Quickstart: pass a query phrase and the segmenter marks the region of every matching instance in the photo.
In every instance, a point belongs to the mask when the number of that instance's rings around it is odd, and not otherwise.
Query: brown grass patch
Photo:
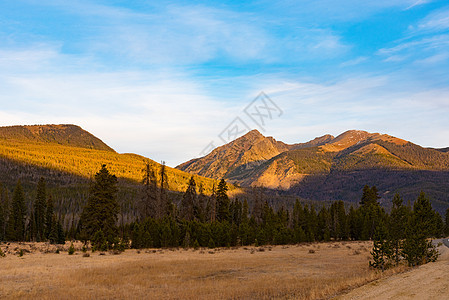
[[[331,248],[326,245],[312,255],[308,254],[310,247],[297,247],[269,246],[270,251],[257,251],[253,248],[222,249],[215,251],[189,251],[181,250],[158,252],[156,256],[152,250],[147,253],[128,250],[120,255],[92,255],[88,260],[81,255],[69,256],[66,251],[59,254],[44,254],[39,251],[20,257],[9,255],[0,259],[0,298],[71,299],[149,298],[154,299],[250,299],[293,298],[312,299],[329,297],[382,277],[381,273],[369,269],[367,259],[370,253],[362,252],[358,255],[352,255],[354,248],[371,248],[370,242],[345,242],[353,248],[341,247],[340,243],[333,242]],[[314,244],[312,248],[319,249],[320,244]]]

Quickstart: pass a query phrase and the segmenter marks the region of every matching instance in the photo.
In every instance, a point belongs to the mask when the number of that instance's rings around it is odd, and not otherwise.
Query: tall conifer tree
[[[37,189],[37,194],[34,207],[34,211],[35,237],[37,242],[42,241],[45,237],[44,233],[45,229],[46,209],[46,202],[47,198],[46,191],[46,184],[45,180],[42,176],[38,182]]]
[[[158,208],[157,182],[156,181],[155,173],[149,161],[145,161],[145,166],[143,170],[144,175],[142,181],[143,187],[141,203],[140,215],[142,219],[149,217],[156,217]]]
[[[45,217],[45,236],[48,240],[49,239],[54,225],[53,223],[54,217],[54,206],[53,197],[50,195],[47,200],[46,210]]]
[[[406,235],[406,229],[408,221],[410,214],[409,209],[403,205],[403,201],[399,194],[395,194],[393,200],[393,207],[390,215],[389,222],[389,233],[393,251],[392,254],[395,265],[398,265],[401,254],[402,244],[404,239]]]
[[[194,213],[194,209],[196,202],[197,193],[196,192],[196,184],[193,176],[189,179],[189,183],[185,193],[184,193],[181,204],[181,209],[180,214],[183,219],[190,221],[193,219]]]
[[[109,246],[111,245],[118,234],[117,223],[119,208],[116,198],[117,190],[117,178],[109,172],[105,165],[103,165],[99,172],[95,176],[94,181],[91,186],[90,190],[90,194],[87,205],[85,206],[81,216],[82,229],[91,241],[97,232],[102,232],[107,240]]]
[[[224,179],[220,179],[222,180],[219,182],[216,194],[217,208],[217,220],[221,222],[224,221],[229,221],[230,217],[229,206],[230,206],[230,202],[227,194],[228,188],[226,183]]]
[[[411,217],[409,220],[406,232],[406,238],[404,244],[402,253],[410,266],[415,266],[427,263],[428,262],[435,261],[438,257],[438,252],[433,244],[426,239],[435,233],[435,220],[434,218],[435,214],[431,206],[430,201],[422,191],[418,198],[413,205],[413,212]]]
[[[159,194],[158,205],[159,203],[158,212],[158,218],[163,218],[164,216],[173,214],[173,208],[170,197],[169,198],[167,194],[168,186],[168,180],[165,163],[164,160],[161,164],[159,177]]]
[[[25,238],[25,220],[27,212],[24,195],[22,187],[20,180],[19,180],[15,188],[11,204],[10,216],[9,217],[8,232],[7,236],[8,240],[17,241],[23,241]]]

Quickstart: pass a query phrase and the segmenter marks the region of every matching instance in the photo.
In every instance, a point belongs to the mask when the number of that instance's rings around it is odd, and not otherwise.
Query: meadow
[[[59,254],[55,254],[56,246],[43,243],[2,244],[1,247],[6,256],[0,259],[0,298],[5,299],[27,298],[42,299],[112,299],[116,298],[179,299],[319,299],[335,296],[372,281],[403,270],[403,268],[391,270],[383,273],[369,269],[368,264],[372,242],[330,242],[297,245],[229,248],[171,249],[154,249],[128,250],[118,255],[108,252],[104,253],[87,251],[88,255],[80,251],[81,244],[76,245],[77,250],[74,255],[67,255],[68,243],[61,248]],[[19,257],[18,252],[23,249],[24,256]]]

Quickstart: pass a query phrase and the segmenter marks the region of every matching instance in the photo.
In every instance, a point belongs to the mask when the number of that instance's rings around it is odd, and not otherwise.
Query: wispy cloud
[[[346,61],[340,64],[341,67],[345,67],[354,66],[362,63],[368,60],[368,57],[357,57],[357,58]]]
[[[409,10],[415,7],[430,3],[432,1],[430,0],[416,0],[416,1],[406,8],[405,9],[405,10]]]
[[[412,32],[413,31],[436,31],[445,30],[449,29],[449,7],[445,7],[447,8],[440,9],[430,14],[416,25],[411,27]]]

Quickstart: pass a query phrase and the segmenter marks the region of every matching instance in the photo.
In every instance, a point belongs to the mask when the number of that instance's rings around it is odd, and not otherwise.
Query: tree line
[[[37,195],[35,200],[31,209],[28,209],[25,203],[25,197],[20,179],[16,184],[11,200],[7,189],[0,185],[0,241],[34,241],[39,242],[44,241],[48,241],[52,243],[64,243],[66,238],[64,230],[60,220],[55,215],[53,199],[51,195],[47,195],[45,179],[41,178],[37,185]]]
[[[374,240],[372,267],[383,268],[396,264],[404,257],[412,266],[432,259],[432,249],[427,241],[427,237],[438,237],[449,233],[449,208],[444,222],[439,214],[433,210],[426,195],[422,192],[413,205],[405,205],[399,195],[394,195],[392,212],[388,213],[379,205],[379,193],[376,187],[365,186],[359,206],[346,209],[343,201],[337,201],[328,206],[323,205],[318,210],[314,205],[302,204],[298,199],[291,210],[282,207],[275,209],[270,205],[261,189],[252,189],[250,206],[246,198],[242,200],[228,198],[228,186],[223,179],[213,188],[212,195],[205,195],[201,184],[197,185],[192,175],[180,201],[174,202],[167,192],[168,180],[164,164],[157,171],[147,162],[143,171],[138,219],[128,224],[119,223],[120,208],[117,201],[117,178],[103,165],[90,184],[88,200],[77,223],[64,232],[53,210],[52,197],[46,194],[45,180],[41,179],[37,186],[37,195],[31,210],[27,212],[19,180],[10,202],[5,188],[0,192],[0,240],[62,242],[66,239],[78,239],[98,250],[158,247],[224,247],[246,245],[285,244],[337,240]]]

